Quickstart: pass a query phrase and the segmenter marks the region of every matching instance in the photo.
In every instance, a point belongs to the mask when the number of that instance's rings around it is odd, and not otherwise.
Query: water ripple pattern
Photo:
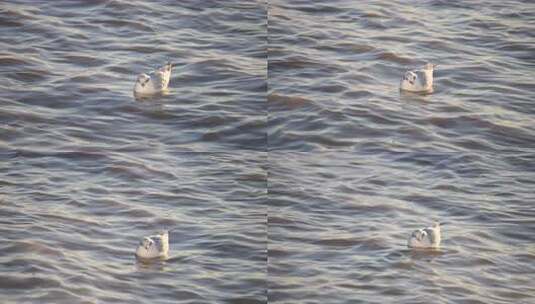
[[[461,153],[374,153],[357,157],[351,152],[298,153],[270,152],[268,255],[269,303],[524,303],[535,302],[535,288],[533,281],[535,270],[535,213],[533,209],[535,176],[534,155],[526,153],[512,156],[472,155]],[[407,239],[413,230],[432,224],[433,220],[443,220],[441,249],[433,252],[412,251],[407,248]]]
[[[268,22],[269,33],[268,68],[268,107],[269,111],[268,134],[269,149],[309,151],[331,149],[381,151],[387,149],[399,151],[524,151],[535,148],[535,126],[533,101],[535,97],[533,74],[535,66],[535,5],[529,1],[448,1],[438,0],[416,1],[306,1],[285,1],[275,0],[270,2]],[[430,95],[399,94],[399,80],[406,70],[420,67],[426,62],[438,64],[435,74],[435,93]]]
[[[0,303],[266,303],[266,161],[266,4],[260,1],[59,1],[3,1],[0,6]],[[169,60],[176,64],[167,94],[146,99],[135,99],[132,91],[137,75],[165,64]],[[170,259],[147,264],[136,261],[134,253],[140,239],[161,229],[177,227],[170,235]]]
[[[0,285],[3,303],[262,303],[266,303],[266,158],[265,152],[254,155],[247,153],[177,153],[168,157],[138,154],[126,156],[120,153],[108,154],[93,152],[49,153],[24,152],[10,155],[3,154],[0,164]],[[175,227],[169,237],[170,246],[169,259],[149,263],[135,260],[135,250],[141,238],[161,229]]]
[[[266,150],[266,6],[262,2],[225,1],[224,5],[216,1],[111,1],[21,1],[0,4],[0,122],[4,131],[1,136],[3,140],[15,138],[19,147],[44,149],[77,143],[87,148],[102,147],[117,149],[136,146],[145,149],[161,149],[166,146],[181,151],[219,151],[236,148],[262,151]],[[134,100],[133,87],[138,74],[150,71],[165,64],[168,60],[176,64],[170,82],[170,94],[146,100]]]

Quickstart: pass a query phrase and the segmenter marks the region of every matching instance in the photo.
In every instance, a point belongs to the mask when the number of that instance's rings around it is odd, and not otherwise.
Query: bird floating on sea
[[[408,240],[407,246],[410,248],[435,248],[435,249],[439,247],[441,242],[441,232],[440,223],[435,222],[433,226],[420,229],[414,231],[411,235]]]
[[[137,258],[145,259],[167,258],[169,250],[169,231],[163,231],[158,234],[145,237],[141,240],[137,248],[136,253]]]
[[[134,88],[134,94],[137,96],[141,95],[142,96],[150,95],[161,92],[167,90],[168,86],[173,65],[169,61],[167,64],[148,74],[144,73],[140,74],[137,79]]]
[[[433,76],[434,68],[438,65],[427,63],[422,69],[418,70],[407,71],[402,78],[400,84],[400,89],[403,91],[413,92],[420,93],[433,93]]]

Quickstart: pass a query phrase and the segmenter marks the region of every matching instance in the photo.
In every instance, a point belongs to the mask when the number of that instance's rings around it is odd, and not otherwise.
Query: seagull
[[[440,223],[435,222],[433,227],[428,227],[416,230],[412,233],[408,240],[407,246],[410,248],[437,248],[440,246],[441,238],[441,232]]]
[[[172,69],[173,65],[169,61],[167,64],[148,74],[143,73],[139,75],[135,84],[134,89],[134,95],[150,95],[161,92],[167,89],[169,82]]]
[[[166,258],[168,256],[169,246],[169,231],[163,231],[158,234],[145,237],[141,240],[138,247],[137,246],[136,255],[138,258],[145,259]]]
[[[425,93],[433,93],[433,74],[434,68],[438,65],[427,63],[422,69],[418,70],[407,71],[402,78],[400,84],[400,89],[403,91]]]

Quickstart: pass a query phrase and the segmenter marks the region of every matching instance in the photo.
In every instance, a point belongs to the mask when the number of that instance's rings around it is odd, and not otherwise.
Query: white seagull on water
[[[407,71],[402,78],[400,84],[400,89],[403,91],[422,93],[433,93],[433,74],[434,68],[438,65],[427,63],[422,69],[418,70]]]
[[[169,61],[167,64],[148,74],[143,73],[139,75],[135,84],[134,89],[134,95],[150,95],[161,92],[167,89],[169,82],[172,69],[173,65]]]
[[[437,248],[440,246],[441,238],[441,232],[440,223],[435,222],[433,227],[428,227],[416,230],[412,233],[408,240],[407,246],[410,248]]]
[[[136,251],[136,256],[139,258],[144,259],[167,258],[169,249],[169,231],[163,231],[158,234],[146,237],[144,237],[141,241]]]

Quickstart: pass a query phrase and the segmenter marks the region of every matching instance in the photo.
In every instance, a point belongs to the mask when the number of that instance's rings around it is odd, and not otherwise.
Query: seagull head
[[[149,77],[148,75],[143,73],[138,76],[136,85],[137,84],[141,85],[143,88],[150,79],[150,75]]]
[[[134,88],[134,93],[142,93],[148,89],[149,88],[148,84],[150,81],[150,76],[146,74],[140,74],[137,79]]]
[[[140,245],[141,246],[145,248],[147,250],[151,247],[154,242],[150,238],[146,237],[142,240],[142,241]]]

